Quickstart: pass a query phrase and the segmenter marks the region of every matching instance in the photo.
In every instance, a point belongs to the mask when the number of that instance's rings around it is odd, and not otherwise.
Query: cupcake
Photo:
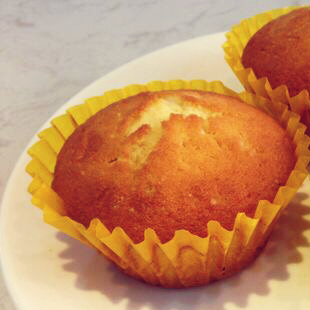
[[[172,81],[165,83],[153,83],[143,86],[132,86],[112,93],[118,98],[107,103],[110,93],[89,100],[83,105],[71,108],[68,114],[55,119],[51,128],[42,132],[41,139],[29,151],[33,158],[27,168],[33,179],[29,189],[33,196],[33,202],[43,209],[45,221],[66,233],[96,248],[128,274],[149,283],[166,287],[186,287],[200,285],[229,276],[252,262],[264,245],[282,209],[287,205],[306,175],[306,166],[308,162],[308,140],[303,133],[305,129],[298,121],[298,117],[290,112],[280,103],[275,104],[249,94],[238,95],[218,83]],[[59,145],[50,145],[55,133],[59,139]],[[99,102],[107,106],[101,110]]]
[[[242,63],[245,68],[252,68],[257,78],[267,77],[270,84],[273,89],[282,85],[286,85],[290,96],[296,96],[304,89],[310,92],[310,77],[308,60],[310,56],[310,6],[292,11],[273,20],[264,26],[253,35],[245,47],[241,59]]]
[[[299,8],[289,8],[280,10],[276,10],[261,14],[249,19],[242,21],[240,25],[234,27],[231,32],[226,35],[228,39],[224,47],[226,52],[226,59],[233,69],[247,90],[266,96],[274,100],[281,100],[287,102],[292,110],[301,114],[302,121],[306,126],[310,125],[309,111],[310,104],[309,100],[310,80],[308,60],[310,56],[310,34],[309,30],[310,22],[310,7],[301,7]]]

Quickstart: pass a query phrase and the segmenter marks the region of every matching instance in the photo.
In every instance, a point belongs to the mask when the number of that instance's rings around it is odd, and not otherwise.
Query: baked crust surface
[[[218,220],[226,229],[232,229],[237,212],[245,212],[249,217],[254,215],[258,200],[265,199],[272,201],[279,187],[285,183],[295,164],[294,145],[283,128],[273,119],[263,112],[235,98],[218,94],[187,90],[142,93],[120,101],[109,106],[92,117],[77,129],[66,142],[58,157],[52,187],[65,202],[68,214],[71,218],[87,226],[93,218],[99,218],[110,231],[117,226],[122,227],[132,240],[137,243],[144,239],[144,230],[149,227],[154,229],[162,242],[166,242],[173,237],[176,230],[185,229],[201,237],[207,236],[207,223],[211,220]]]

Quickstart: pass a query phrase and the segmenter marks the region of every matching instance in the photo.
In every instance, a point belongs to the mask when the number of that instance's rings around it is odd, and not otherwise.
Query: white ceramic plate
[[[307,181],[294,200],[287,208],[263,253],[251,266],[237,275],[205,287],[178,290],[157,288],[141,283],[122,274],[93,249],[87,247],[44,224],[41,217],[41,211],[31,205],[27,189],[30,179],[25,172],[25,167],[29,159],[25,151],[19,159],[8,183],[3,200],[1,216],[1,260],[6,283],[18,309],[23,310],[83,310],[87,309],[128,310],[151,310],[194,309],[225,310],[244,309],[259,310],[263,309],[302,310],[310,309],[310,215],[309,182]],[[82,91],[61,108],[55,115],[62,113],[70,106],[81,103],[85,98],[100,94],[107,90],[133,83],[144,83],[152,80],[193,79],[221,80],[228,86],[241,91],[240,85],[226,64],[221,46],[225,39],[222,33],[191,40],[163,49],[132,62],[118,69],[95,82]]]

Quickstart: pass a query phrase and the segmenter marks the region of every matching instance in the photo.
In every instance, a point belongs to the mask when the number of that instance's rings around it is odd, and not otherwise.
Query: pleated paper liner
[[[303,6],[298,7],[290,7],[268,11],[257,15],[247,19],[242,20],[238,25],[233,26],[230,32],[226,33],[226,37],[227,39],[223,46],[225,53],[225,59],[240,81],[247,91],[251,92],[275,101],[280,101],[289,105],[291,110],[301,115],[301,121],[308,126],[310,126],[310,102],[308,90],[304,90],[294,97],[290,97],[287,86],[283,85],[273,89],[271,87],[267,77],[263,77],[258,79],[251,68],[244,68],[241,59],[243,51],[249,40],[253,35],[267,23],[280,16],[302,7]],[[306,132],[310,135],[310,127]]]
[[[71,107],[66,113],[53,119],[50,127],[39,133],[39,139],[28,151],[32,158],[26,169],[33,179],[29,187],[33,204],[42,209],[45,222],[52,225],[63,232],[98,250],[128,274],[149,283],[166,287],[189,287],[208,283],[228,276],[244,267],[256,257],[266,241],[281,212],[293,197],[307,175],[306,167],[310,159],[308,148],[309,138],[304,135],[305,126],[299,123],[299,116],[289,111],[285,104],[270,101],[249,93],[238,94],[227,88],[220,82],[190,81],[175,80],[167,82],[156,81],[145,85],[131,85],[122,89],[110,91],[101,96],[90,98],[83,104]],[[208,227],[208,237],[202,238],[183,230],[176,231],[175,236],[165,244],[161,243],[153,229],[146,229],[144,233],[145,237],[141,243],[135,244],[119,226],[111,232],[97,219],[93,219],[89,227],[85,227],[81,224],[74,221],[67,216],[63,202],[51,188],[51,184],[57,156],[65,141],[79,125],[83,123],[91,116],[108,105],[121,99],[145,91],[155,91],[164,89],[192,89],[216,92],[240,98],[249,104],[260,107],[277,119],[287,130],[296,145],[296,152],[297,162],[285,185],[279,189],[273,202],[259,201],[254,218],[249,218],[243,213],[239,213],[236,217],[233,230],[229,231],[221,227],[220,223],[213,221],[206,223]]]

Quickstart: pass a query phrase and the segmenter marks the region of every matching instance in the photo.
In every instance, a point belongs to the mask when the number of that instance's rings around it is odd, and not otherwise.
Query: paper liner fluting
[[[52,126],[42,131],[39,135],[39,140],[28,150],[32,158],[26,169],[33,178],[28,190],[32,195],[33,204],[42,209],[45,221],[65,233],[97,249],[109,259],[119,266],[125,272],[134,277],[156,285],[167,287],[185,287],[205,284],[228,276],[244,267],[256,257],[265,243],[280,213],[293,197],[307,175],[306,168],[310,158],[308,149],[309,138],[304,135],[305,126],[299,123],[299,116],[289,111],[285,104],[270,101],[249,93],[238,94],[228,89],[221,82],[187,81],[176,80],[167,82],[152,82],[145,85],[131,85],[122,89],[110,91],[101,96],[90,98],[83,104],[69,108],[66,114],[57,117],[52,120]],[[169,242],[162,244],[153,229],[146,229],[144,233],[145,238],[141,243],[135,244],[119,226],[111,232],[97,219],[93,219],[89,227],[85,227],[69,218],[66,214],[63,202],[51,188],[51,184],[57,156],[65,141],[78,126],[83,123],[91,116],[108,105],[121,99],[145,91],[155,91],[165,89],[195,89],[215,92],[240,98],[249,104],[260,107],[279,121],[287,130],[296,145],[297,164],[289,177],[286,185],[280,188],[273,202],[259,201],[254,218],[247,217],[244,213],[239,213],[236,217],[233,230],[229,231],[225,229],[216,221],[207,222],[208,236],[203,238],[194,235],[184,230],[176,231],[175,236]]]
[[[302,90],[298,95],[291,97],[286,85],[282,85],[276,88],[272,89],[267,77],[257,78],[254,72],[251,68],[245,68],[242,63],[241,58],[245,47],[252,36],[267,23],[280,16],[288,13],[296,9],[301,8],[301,6],[296,7],[290,7],[272,10],[257,15],[247,19],[242,20],[238,25],[233,26],[231,30],[226,35],[227,39],[223,46],[225,53],[225,59],[240,81],[247,91],[263,96],[274,101],[280,101],[289,105],[291,110],[301,115],[301,120],[306,126],[310,127],[310,105],[309,94],[307,90]],[[310,130],[310,128],[306,132],[309,136]]]

